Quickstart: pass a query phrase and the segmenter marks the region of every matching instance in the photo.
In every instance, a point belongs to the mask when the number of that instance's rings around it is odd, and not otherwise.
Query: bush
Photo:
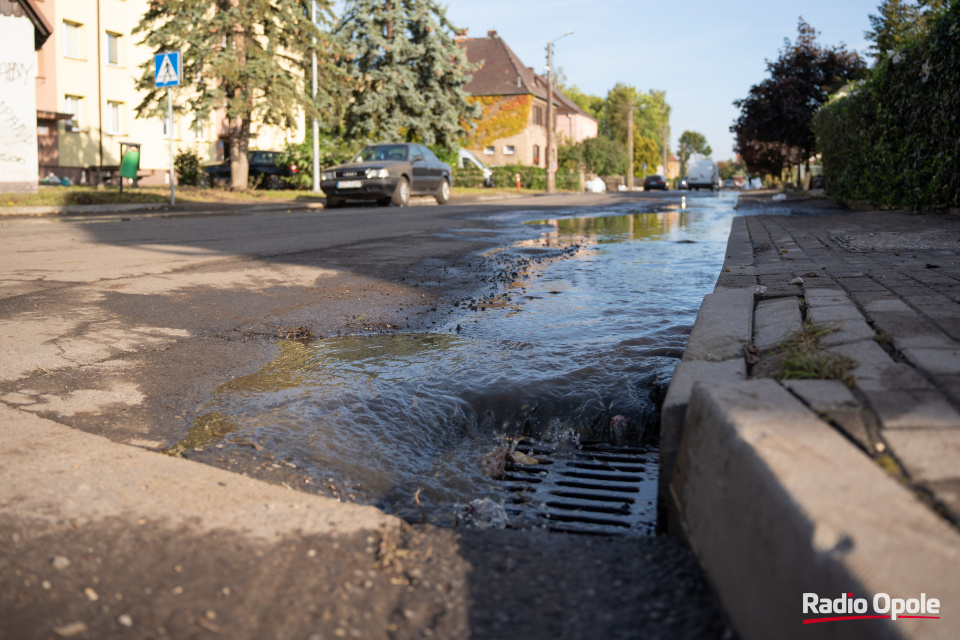
[[[175,157],[174,162],[174,168],[177,176],[178,184],[182,186],[201,186],[201,182],[205,175],[203,169],[203,165],[195,149],[190,149],[186,150],[180,150]]]
[[[925,210],[960,206],[960,45],[960,2],[955,3],[932,25],[926,36],[908,45],[895,55],[879,63],[869,78],[846,96],[831,101],[818,112],[813,122],[822,155],[827,194],[841,202],[867,201],[879,206]]]
[[[304,141],[297,144],[288,143],[279,159],[282,165],[296,164],[299,173],[284,179],[288,187],[296,189],[312,189],[313,174],[312,167],[312,133],[308,133]],[[325,168],[341,164],[350,158],[352,154],[360,150],[361,145],[328,134],[321,131],[319,139],[319,164],[321,171]]]
[[[520,173],[521,177],[521,188],[533,190],[546,190],[546,169],[544,168],[522,165],[506,165],[508,166],[492,167],[494,186],[500,188],[516,188],[515,174]],[[556,185],[558,189],[569,190],[577,190],[579,186],[579,178],[577,173],[566,169],[560,169],[556,174]]]

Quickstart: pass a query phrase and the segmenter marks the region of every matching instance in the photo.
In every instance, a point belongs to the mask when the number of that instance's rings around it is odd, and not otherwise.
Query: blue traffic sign
[[[155,86],[159,88],[176,86],[180,85],[182,76],[181,53],[178,51],[169,51],[160,53],[155,55]]]

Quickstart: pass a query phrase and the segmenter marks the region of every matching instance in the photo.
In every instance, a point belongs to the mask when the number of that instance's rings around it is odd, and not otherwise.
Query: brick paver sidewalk
[[[960,219],[954,216],[912,215],[900,212],[847,212],[810,215],[757,215],[744,218],[753,249],[754,269],[732,269],[721,276],[718,286],[742,286],[753,276],[762,290],[754,314],[753,340],[767,355],[793,331],[800,329],[801,319],[835,330],[822,338],[821,345],[857,361],[852,389],[838,381],[808,380],[787,383],[792,392],[916,490],[921,497],[955,525],[960,521],[960,228]]]

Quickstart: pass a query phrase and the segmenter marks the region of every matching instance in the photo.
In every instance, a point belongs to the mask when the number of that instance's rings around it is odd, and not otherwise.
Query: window
[[[64,112],[70,114],[71,118],[65,121],[65,126],[67,131],[81,131],[81,121],[82,97],[66,95],[64,101]]]
[[[540,149],[539,145],[533,145],[533,161],[534,165],[539,166],[540,164]]]
[[[515,155],[515,146],[513,145],[505,145],[503,151],[504,155]]]
[[[207,131],[206,121],[199,117],[193,124],[191,128],[194,136],[195,140],[200,141],[204,141],[206,138],[206,129]]]
[[[107,63],[111,65],[120,65],[120,47],[121,37],[119,34],[107,32],[106,35],[106,53]]]
[[[71,58],[81,58],[81,29],[82,25],[73,22],[63,21],[63,56]]]
[[[483,150],[483,154],[486,155],[491,155],[489,156],[495,155],[495,147],[493,146],[486,146]]]
[[[170,134],[169,121],[168,117],[165,114],[162,119],[163,123],[163,137],[169,138]],[[175,114],[173,124],[173,135],[175,139],[180,139],[180,129],[179,127],[180,123],[177,116]]]
[[[533,105],[533,120],[534,124],[542,126],[544,123],[544,111],[542,107],[538,105]]]
[[[114,134],[121,134],[122,114],[122,103],[109,101],[107,103],[107,133]]]

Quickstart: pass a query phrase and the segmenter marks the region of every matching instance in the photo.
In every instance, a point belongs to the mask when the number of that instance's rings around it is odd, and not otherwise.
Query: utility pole
[[[319,144],[319,126],[317,117],[315,116],[312,123],[312,192],[320,192]],[[312,53],[312,97],[315,103],[318,89],[318,78],[316,46],[316,36],[314,35],[313,39],[314,49]],[[311,5],[311,18],[314,28],[316,28],[317,14],[316,0],[312,0]]]
[[[572,34],[574,31],[570,31],[547,44],[547,99],[546,122],[546,193],[553,193],[555,190],[555,174],[553,170],[553,102],[552,79],[552,44],[562,38]]]
[[[628,146],[629,168],[627,178],[627,186],[628,190],[632,191],[634,187],[634,104],[632,100],[629,104],[627,130]]]

